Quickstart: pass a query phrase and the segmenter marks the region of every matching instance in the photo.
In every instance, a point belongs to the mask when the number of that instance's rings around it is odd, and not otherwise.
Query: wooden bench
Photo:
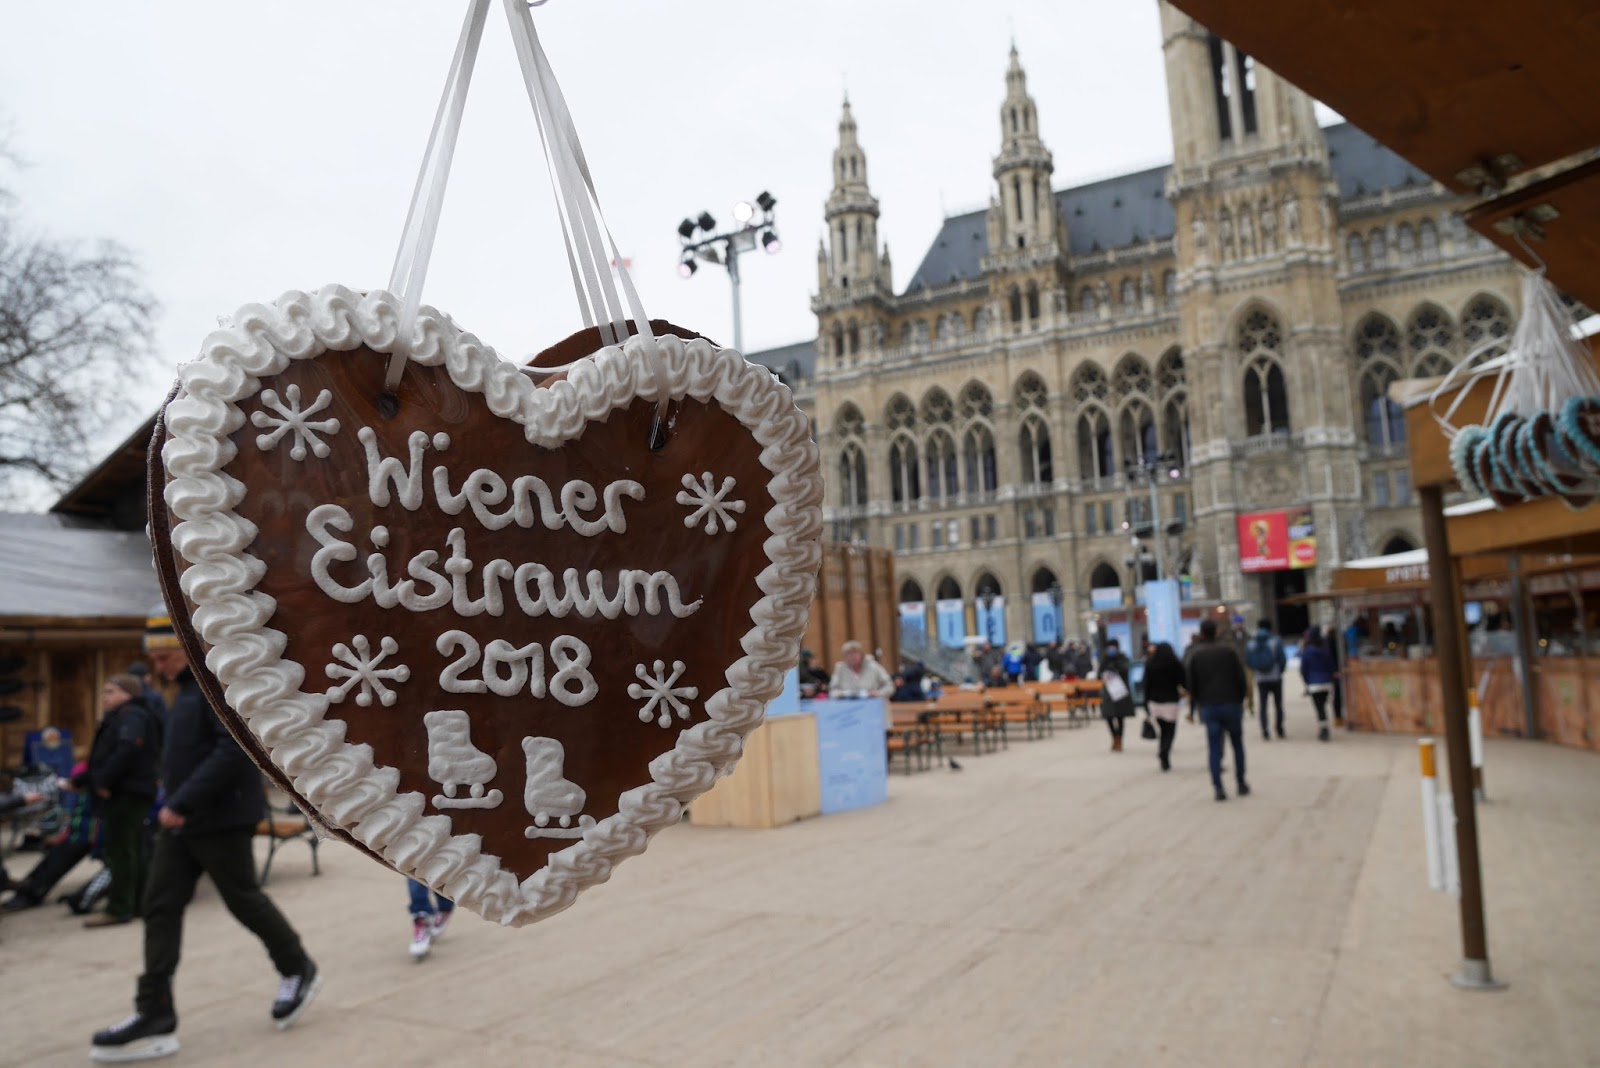
[[[1080,680],[1063,680],[1035,684],[1030,687],[1043,708],[1046,721],[1053,726],[1056,712],[1064,714],[1068,728],[1081,725],[1083,721],[1083,704],[1079,695]]]
[[[320,875],[318,852],[320,837],[308,818],[288,799],[277,801],[269,795],[266,817],[257,823],[255,834],[269,841],[268,853],[260,874],[260,884],[266,886],[276,852],[286,843],[298,839],[306,841],[311,851],[313,875]]]
[[[985,696],[999,724],[1003,737],[1007,736],[1010,725],[1020,725],[1029,739],[1044,737],[1049,727],[1049,716],[1044,705],[1033,690],[1022,686],[1011,686],[986,691]]]
[[[982,755],[987,741],[988,751],[994,751],[1005,741],[1001,721],[983,692],[962,691],[943,695],[934,702],[926,720],[935,730],[937,753],[942,759],[944,738],[951,737],[958,746],[970,735],[975,755]]]
[[[925,719],[932,702],[890,702],[891,725],[886,729],[886,747],[891,768],[896,753],[904,755],[905,772],[910,775],[914,758],[918,770],[926,770],[931,766],[935,744],[934,733]]]

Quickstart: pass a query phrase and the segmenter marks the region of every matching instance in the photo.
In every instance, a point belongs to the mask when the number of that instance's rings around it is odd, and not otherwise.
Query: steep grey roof
[[[95,523],[67,515],[0,513],[0,617],[103,618],[143,618],[161,599],[149,543],[144,533],[109,530]]]
[[[1330,157],[1330,165],[1338,185],[1341,199],[1350,199],[1390,190],[1431,183],[1429,177],[1361,130],[1349,123],[1342,123],[1324,130]]]
[[[1164,191],[1168,165],[1056,191],[1057,204],[1068,230],[1069,253],[1075,256],[1169,238],[1175,229],[1174,214]],[[1429,182],[1425,175],[1352,124],[1343,123],[1324,129],[1330,153],[1330,164],[1343,198],[1350,198]],[[978,211],[946,219],[907,287],[907,292],[980,277],[980,260],[988,251],[985,211]]]
[[[816,345],[814,339],[758,352],[745,354],[749,361],[768,367],[778,374],[781,380],[792,388],[796,385],[810,381],[814,376],[816,360]]]

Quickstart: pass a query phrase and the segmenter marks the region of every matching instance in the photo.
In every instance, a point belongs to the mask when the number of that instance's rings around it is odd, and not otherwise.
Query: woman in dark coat
[[[1148,647],[1144,679],[1144,695],[1147,709],[1159,731],[1158,758],[1162,772],[1170,770],[1170,754],[1185,691],[1186,676],[1183,664],[1169,643],[1164,642]]]
[[[105,857],[112,879],[106,914],[86,921],[86,926],[97,927],[128,923],[139,916],[146,871],[145,822],[156,794],[161,743],[160,710],[152,708],[144,686],[133,675],[121,674],[110,677],[102,687],[103,717],[95,735],[86,772],[73,785],[91,792],[94,808],[106,828]]]
[[[1336,664],[1319,627],[1312,627],[1306,634],[1300,654],[1300,669],[1307,691],[1312,699],[1319,725],[1319,739],[1324,742],[1329,741],[1329,730],[1327,722],[1327,711],[1336,671]]]
[[[1122,652],[1116,638],[1108,642],[1101,662],[1100,679],[1103,685],[1101,708],[1112,738],[1111,750],[1115,752],[1122,750],[1124,720],[1135,712],[1130,679],[1131,666],[1128,659]]]

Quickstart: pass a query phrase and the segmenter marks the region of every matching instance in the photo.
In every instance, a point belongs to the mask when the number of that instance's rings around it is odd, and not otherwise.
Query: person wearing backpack
[[[1285,739],[1282,682],[1287,659],[1282,642],[1273,634],[1271,622],[1263,619],[1258,624],[1257,630],[1247,646],[1244,659],[1254,676],[1259,694],[1261,727],[1264,740],[1270,740],[1268,701],[1276,701],[1275,729],[1278,739]]]

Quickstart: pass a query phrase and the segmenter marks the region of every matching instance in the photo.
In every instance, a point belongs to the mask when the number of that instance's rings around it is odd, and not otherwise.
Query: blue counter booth
[[[791,670],[783,694],[767,707],[767,722],[747,737],[744,756],[732,775],[724,779],[691,806],[690,822],[704,826],[771,827],[816,815],[829,815],[876,805],[886,800],[888,779],[885,740],[886,703],[880,698],[799,700],[798,673]]]

